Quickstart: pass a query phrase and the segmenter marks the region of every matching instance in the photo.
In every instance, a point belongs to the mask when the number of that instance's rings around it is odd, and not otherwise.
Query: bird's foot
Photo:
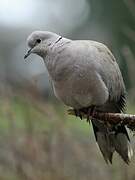
[[[81,121],[84,113],[85,114],[87,115],[87,121],[90,125],[90,118],[94,116],[95,110],[95,106],[91,106],[87,108],[78,109],[74,109],[74,114],[75,112],[76,117],[80,117]]]
[[[81,121],[82,119],[82,115],[80,110],[78,109],[74,109],[74,110],[76,117],[80,117]]]

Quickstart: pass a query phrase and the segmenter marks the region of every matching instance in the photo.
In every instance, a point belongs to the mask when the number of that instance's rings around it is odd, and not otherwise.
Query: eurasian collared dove
[[[113,55],[107,47],[103,44],[95,41],[87,40],[71,40],[63,37],[51,32],[43,31],[35,31],[27,38],[28,45],[30,49],[27,53],[24,58],[27,58],[31,53],[35,53],[43,58],[52,82],[55,95],[59,99],[68,106],[73,107],[77,114],[81,111],[87,111],[88,115],[94,112],[89,112],[93,109],[96,109],[96,111],[105,112],[110,112],[119,113],[123,111],[126,103],[125,96],[125,88],[122,76],[120,70],[116,61]],[[129,138],[128,134],[124,125],[120,124],[116,126],[108,126],[102,123],[97,119],[92,119],[92,123],[96,140],[106,162],[112,163],[112,155],[116,150],[126,163],[129,163],[133,153],[129,142]]]

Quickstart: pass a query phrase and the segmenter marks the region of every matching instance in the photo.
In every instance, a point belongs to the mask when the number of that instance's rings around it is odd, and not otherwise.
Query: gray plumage
[[[25,56],[25,58],[32,53],[37,54],[43,58],[49,74],[52,81],[54,92],[57,98],[61,100],[65,105],[72,107],[76,110],[84,109],[95,105],[96,111],[120,113],[124,110],[125,102],[125,88],[122,76],[117,63],[114,57],[108,48],[103,44],[95,41],[85,40],[76,40],[74,41],[60,36],[54,33],[45,31],[36,31],[29,36],[27,41],[30,48],[28,52]],[[126,130],[124,126],[120,125],[108,127],[96,119],[92,119],[92,123],[96,139],[97,142],[106,162],[112,162],[112,156],[114,151],[117,151],[126,163],[129,163],[132,155],[132,148],[130,147],[129,138]]]

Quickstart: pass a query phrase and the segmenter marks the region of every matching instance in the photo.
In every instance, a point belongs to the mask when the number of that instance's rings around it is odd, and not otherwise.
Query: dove
[[[95,111],[100,112],[123,113],[125,108],[126,102],[126,91],[123,79],[118,65],[114,56],[108,48],[102,43],[90,40],[72,40],[61,36],[55,33],[47,31],[34,31],[28,36],[27,43],[30,48],[24,57],[25,59],[31,54],[36,54],[42,57],[48,71],[52,84],[55,96],[62,102],[66,105],[73,108],[76,115],[81,117],[81,111],[86,112],[88,116],[87,120],[89,121],[89,116],[92,115]],[[106,162],[108,163],[112,163],[112,158],[115,151],[121,156],[124,161],[128,164],[131,160],[133,153],[128,134],[126,128],[123,124],[113,125],[108,125],[100,121],[100,119],[96,119],[92,118],[91,120],[96,140],[97,143]]]

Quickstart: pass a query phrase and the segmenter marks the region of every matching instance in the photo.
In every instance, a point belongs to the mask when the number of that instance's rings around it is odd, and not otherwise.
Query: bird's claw
[[[82,115],[80,110],[74,109],[75,115],[76,117],[80,117],[81,121],[82,119]]]

